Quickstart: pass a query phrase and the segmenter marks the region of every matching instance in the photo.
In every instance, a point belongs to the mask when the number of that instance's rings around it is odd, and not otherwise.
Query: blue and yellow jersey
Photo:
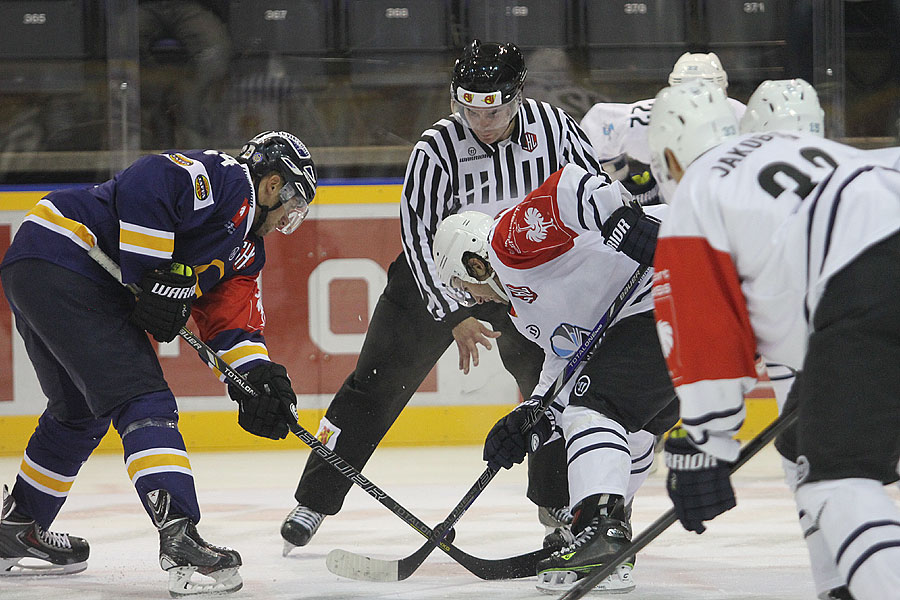
[[[263,240],[249,232],[257,209],[254,186],[247,168],[228,155],[214,150],[194,150],[144,156],[107,182],[95,186],[60,190],[48,194],[27,214],[3,260],[3,266],[28,257],[47,260],[98,281],[108,281],[110,276],[86,254],[96,244],[120,265],[124,283],[139,283],[145,273],[172,260],[193,266],[199,276],[192,316],[198,325],[200,337],[236,368],[249,369],[253,362],[268,358],[262,333],[265,320],[258,287],[258,275],[266,260]]]

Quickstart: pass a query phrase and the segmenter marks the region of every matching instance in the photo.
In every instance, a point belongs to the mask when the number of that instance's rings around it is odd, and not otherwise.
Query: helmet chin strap
[[[498,283],[496,278],[493,272],[491,276],[486,282],[490,288],[502,298],[505,302],[509,303],[509,298],[502,286]]]
[[[269,213],[273,208],[262,204],[261,202],[257,202],[257,217],[256,224],[250,228],[251,233],[256,234],[261,226],[266,222]]]

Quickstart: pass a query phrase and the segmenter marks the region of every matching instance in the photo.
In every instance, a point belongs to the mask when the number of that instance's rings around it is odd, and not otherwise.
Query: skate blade
[[[283,557],[287,557],[292,550],[299,547],[285,540],[284,543],[282,554]]]
[[[203,579],[194,581],[192,577],[197,571],[197,567],[191,566],[182,566],[168,569],[169,577],[168,588],[170,595],[174,598],[204,594],[227,594],[240,590],[243,582],[238,572],[238,567],[227,568],[212,572],[207,575],[197,575]]]
[[[0,577],[29,576],[52,576],[67,575],[81,572],[87,569],[87,562],[85,561],[63,565],[59,565],[47,562],[40,559],[28,557],[21,558],[0,559]]]
[[[538,574],[536,588],[542,593],[555,595],[569,590],[580,580],[590,574],[564,570],[562,571],[546,571]],[[602,594],[624,594],[633,591],[636,585],[631,575],[632,568],[627,565],[620,565],[616,572],[604,579],[593,588],[589,593]]]

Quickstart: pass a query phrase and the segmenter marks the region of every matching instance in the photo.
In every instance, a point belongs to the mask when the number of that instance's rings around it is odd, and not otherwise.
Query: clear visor
[[[464,288],[463,281],[457,276],[452,276],[448,288],[448,289],[455,299],[461,306],[468,307],[475,306],[477,303],[474,297]]]
[[[307,217],[309,210],[309,206],[307,201],[304,197],[296,183],[290,182],[284,185],[279,192],[279,205],[284,207],[284,213],[276,229],[278,231],[283,234],[288,235],[294,232]]]
[[[521,95],[519,94],[511,101],[495,107],[473,107],[463,104],[455,99],[451,99],[451,109],[457,118],[477,133],[492,134],[500,134],[506,130],[515,116],[521,103]]]

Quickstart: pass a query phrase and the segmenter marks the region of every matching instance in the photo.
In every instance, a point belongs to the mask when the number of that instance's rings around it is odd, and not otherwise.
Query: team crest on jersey
[[[537,147],[538,143],[537,135],[533,133],[529,132],[524,134],[524,143],[522,146],[526,151],[530,152],[534,151]]]
[[[250,205],[249,198],[245,197],[241,206],[232,218],[225,225],[226,228],[229,234],[233,234],[244,221],[249,213]]]
[[[553,196],[549,195],[533,195],[505,213],[496,228],[494,247],[498,241],[514,261],[522,264],[534,262],[538,264],[550,260],[568,250],[573,244],[577,234],[562,223]]]
[[[534,302],[538,297],[537,293],[535,292],[527,286],[520,286],[506,285],[506,287],[509,291],[510,295],[523,301],[530,304]]]
[[[556,328],[550,338],[551,347],[556,355],[562,358],[568,358],[578,350],[582,345],[584,341],[590,333],[590,331],[568,323],[561,323]]]
[[[210,183],[207,177],[202,174],[198,174],[195,178],[195,195],[197,199],[202,202],[208,198],[210,193]]]
[[[233,264],[233,268],[236,272],[252,265],[255,259],[255,244],[249,240],[244,240],[243,244],[240,251],[234,260]]]
[[[180,154],[167,154],[166,156],[174,163],[184,167],[191,166],[195,162]]]

